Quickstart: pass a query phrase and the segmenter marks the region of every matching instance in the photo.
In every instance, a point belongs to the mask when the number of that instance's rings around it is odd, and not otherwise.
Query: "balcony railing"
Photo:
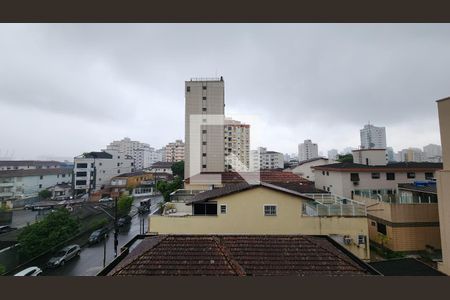
[[[303,194],[310,198],[314,199],[314,202],[308,203],[303,204],[303,214],[309,216],[366,216],[367,212],[365,203],[349,199],[335,195],[331,194]]]

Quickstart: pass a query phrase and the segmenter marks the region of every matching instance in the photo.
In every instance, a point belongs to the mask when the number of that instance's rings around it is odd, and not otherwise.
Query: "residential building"
[[[297,167],[293,168],[291,172],[308,180],[313,181],[315,180],[314,174],[314,170],[312,167],[329,164],[334,163],[335,163],[335,161],[328,158],[321,157],[317,157],[312,159],[300,162]]]
[[[328,151],[328,159],[332,160],[336,160],[338,158],[338,154],[339,154],[337,149],[332,149]]]
[[[67,164],[63,162],[55,161],[50,161],[28,160],[3,160],[1,161],[0,162],[0,171],[13,170],[22,170],[39,169],[62,168],[66,167]]]
[[[293,235],[297,234],[318,235],[327,235],[350,251],[361,259],[368,260],[370,255],[368,241],[368,230],[366,214],[366,206],[362,203],[328,194],[302,193],[287,186],[266,183],[250,184],[245,182],[229,185],[195,194],[185,205],[191,208],[191,214],[171,212],[167,215],[153,216],[149,217],[149,231],[160,234],[236,234]]]
[[[353,150],[352,152],[353,158],[353,162],[357,164],[374,165],[386,165],[388,162],[387,154],[385,149],[377,149],[373,148],[371,149],[365,149]]]
[[[434,179],[437,171],[442,169],[442,163],[416,162],[399,162],[397,163],[389,163],[382,165],[370,165],[354,163],[338,163],[313,167],[315,170],[315,187],[319,188],[340,196],[351,198],[356,194],[367,192],[383,195],[396,193],[398,183],[412,183],[418,180],[430,180]]]
[[[355,195],[353,199],[364,202],[368,205],[367,214],[369,225],[369,237],[371,242],[385,247],[393,251],[410,252],[416,252],[426,250],[430,251],[441,249],[441,245],[438,208],[438,201],[436,193],[436,182],[432,181],[416,181],[413,183],[403,184],[398,184],[398,190],[395,194],[387,195],[381,195],[368,192]]]
[[[51,193],[51,199],[54,200],[65,200],[69,199],[72,195],[72,187],[71,183],[67,182],[62,182],[64,183],[59,183],[55,185],[48,188],[47,188]]]
[[[173,174],[172,169],[171,169],[173,164],[175,164],[172,162],[156,162],[150,167],[149,171],[153,173],[164,173]]]
[[[423,147],[424,157],[425,161],[434,162],[442,162],[442,147],[439,145],[434,144],[430,144]]]
[[[150,162],[150,166],[155,163],[158,162],[165,162],[166,160],[166,154],[165,147],[160,148],[162,149],[153,150],[155,151],[151,152],[150,158],[151,164]]]
[[[224,83],[223,76],[219,78],[193,78],[189,81],[185,82],[185,164],[185,178],[203,172],[220,172],[224,171],[224,131],[223,127],[224,113]],[[191,153],[191,146],[195,151],[197,153]]]
[[[395,157],[395,155],[394,151],[392,147],[387,147],[386,149],[386,153],[388,162],[393,162],[397,161]]]
[[[133,250],[127,248],[130,254],[120,255],[123,259],[112,269],[105,268],[99,275],[116,276],[250,276],[278,276],[283,275],[302,276],[378,276],[379,272],[353,255],[349,254],[347,250],[327,236],[289,235],[252,235],[248,234],[234,235],[211,234],[205,235],[180,235],[176,234],[166,235],[152,234],[147,236],[140,242],[138,247],[132,244]]]
[[[300,162],[314,158],[319,157],[318,150],[318,145],[310,140],[305,140],[304,143],[299,144],[298,147],[298,158],[299,162]]]
[[[369,124],[365,125],[364,124],[364,128],[360,130],[361,148],[364,149],[373,149],[371,148],[380,149],[386,149],[386,132],[385,127],[377,127],[373,125]]]
[[[77,194],[88,193],[95,191],[103,190],[107,186],[109,186],[111,179],[119,174],[133,172],[134,170],[134,159],[130,156],[114,150],[105,150],[100,152],[88,152],[74,158],[75,167],[74,168],[74,189]]]
[[[72,182],[72,170],[65,168],[55,168],[37,168],[10,170],[0,171],[0,201],[7,200],[7,199],[14,200],[38,196],[39,192],[57,184],[68,183]]]
[[[423,151],[419,148],[414,148],[410,147],[410,148],[399,151],[399,161],[404,162],[421,162],[425,161],[425,159]]]
[[[437,189],[439,202],[438,203],[439,217],[442,252],[442,263],[438,265],[440,270],[450,276],[450,183],[450,107],[450,97],[437,101],[439,118],[440,134],[442,147],[443,165],[443,169],[437,173]]]
[[[258,150],[254,150],[250,151],[250,171],[254,171],[272,169],[284,169],[284,157],[282,153],[273,151],[269,151],[264,147],[259,147]]]
[[[177,140],[174,142],[172,142],[168,144],[164,147],[165,151],[166,162],[177,162],[182,161],[186,158],[184,157],[185,149],[185,145],[182,140]]]
[[[250,166],[250,125],[239,122],[241,121],[234,120],[230,118],[225,118],[224,131],[224,140],[225,170],[230,171],[232,170],[237,171],[248,171]]]
[[[150,167],[152,160],[152,154],[151,154],[154,150],[149,144],[138,142],[140,141],[132,141],[130,138],[126,137],[119,141],[113,141],[108,145],[106,150],[113,150],[123,154],[131,157],[135,159],[135,164],[134,169],[139,170]]]

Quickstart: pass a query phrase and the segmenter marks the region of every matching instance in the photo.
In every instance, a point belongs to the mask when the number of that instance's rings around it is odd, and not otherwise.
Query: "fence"
[[[366,207],[365,203],[330,194],[303,194],[306,196],[314,200],[314,202],[306,203],[303,206],[303,214],[310,216],[366,216],[367,214]]]

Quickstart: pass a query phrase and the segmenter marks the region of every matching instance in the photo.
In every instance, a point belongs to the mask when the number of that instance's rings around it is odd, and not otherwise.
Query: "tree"
[[[40,194],[38,194],[41,199],[47,199],[51,198],[52,194],[51,191],[47,190],[43,190],[38,193]]]
[[[6,268],[2,265],[0,263],[0,275],[1,275],[6,272]]]
[[[133,197],[131,196],[123,195],[118,199],[117,206],[117,212],[119,217],[122,217],[128,215],[130,212],[133,201]]]
[[[178,176],[183,179],[184,179],[184,161],[178,161],[180,162],[176,162],[172,165],[171,169],[174,176]]]
[[[353,155],[351,154],[347,154],[343,155],[338,155],[337,161],[344,163],[345,162],[353,163]]]
[[[381,245],[382,249],[382,250],[385,256],[387,254],[387,250],[386,245],[389,241],[389,240],[388,236],[379,232],[378,235],[378,240]]]
[[[176,177],[173,181],[169,182],[164,181],[160,181],[158,182],[156,187],[159,192],[163,195],[164,199],[165,202],[170,201],[170,194],[176,190],[182,188],[183,184],[183,182],[181,178],[180,177]]]
[[[35,223],[24,228],[18,237],[19,249],[19,254],[27,258],[35,257],[49,250],[76,235],[79,231],[80,226],[79,221],[73,218],[70,214],[68,210],[63,208],[49,214],[41,221]]]

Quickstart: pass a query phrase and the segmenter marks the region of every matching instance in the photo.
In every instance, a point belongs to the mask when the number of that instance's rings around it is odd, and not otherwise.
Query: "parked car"
[[[57,252],[48,262],[46,266],[52,268],[62,266],[68,261],[75,257],[80,255],[81,251],[81,249],[79,245],[74,244],[66,247]]]
[[[93,232],[90,236],[88,240],[89,244],[94,244],[99,242],[107,237],[109,233],[109,229],[107,227],[103,227],[103,228],[97,230]]]
[[[100,202],[110,202],[114,200],[111,198],[103,198],[98,201]]]
[[[0,226],[0,234],[9,232],[17,229],[17,228],[9,226],[10,225],[3,225],[5,226]]]
[[[38,267],[37,266],[33,266],[28,268],[27,268],[15,274],[14,276],[38,276],[42,274],[42,270]]]
[[[33,206],[32,205],[31,210],[35,211],[46,210],[52,209],[52,207],[48,206]]]
[[[117,224],[120,228],[121,227],[127,224],[131,223],[132,217],[128,215],[126,216],[118,219]]]
[[[26,204],[25,206],[24,204],[24,209],[27,210],[32,209],[32,205],[30,204]]]

